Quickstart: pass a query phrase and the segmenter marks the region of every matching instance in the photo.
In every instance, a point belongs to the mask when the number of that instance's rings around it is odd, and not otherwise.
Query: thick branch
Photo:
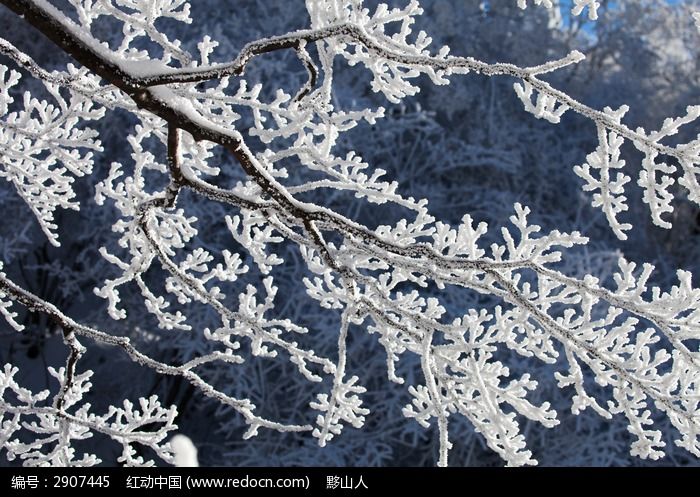
[[[102,46],[88,34],[84,32],[61,12],[53,6],[44,0],[1,0],[2,3],[37,29],[43,34],[84,66],[90,69],[104,79],[129,94],[133,93],[139,86],[132,76],[120,66],[118,59],[107,49]]]
[[[78,26],[63,18],[62,14],[43,0],[24,2],[17,0],[0,0],[35,26],[80,62],[132,96],[139,106],[166,120],[170,125],[188,132],[197,140],[207,140],[222,145],[234,155],[245,171],[268,195],[290,214],[308,223],[314,221],[329,223],[341,227],[345,232],[366,240],[370,237],[379,248],[393,250],[402,255],[434,257],[436,253],[427,246],[397,247],[382,241],[367,229],[327,209],[298,201],[258,164],[253,154],[245,145],[239,133],[221,128],[206,120],[165,88],[143,88],[147,77],[129,74],[114,59],[113,55],[92,47]],[[472,70],[489,75],[507,74],[525,80],[544,93],[553,96],[571,108],[634,142],[642,143],[662,153],[684,159],[684,152],[655,142],[614,121],[612,117],[583,105],[533,76],[537,68],[522,69],[512,64],[487,64],[472,58],[452,57],[441,59],[432,57],[400,54],[379,45],[356,26],[344,24],[315,30],[307,30],[252,43],[230,64],[159,76],[158,84],[186,81],[197,76],[193,81],[225,76],[241,69],[250,58],[258,54],[280,49],[296,47],[301,40],[308,42],[335,36],[348,36],[379,56],[405,65],[424,66],[442,70],[460,68]],[[450,263],[459,265],[472,264],[465,261]],[[551,64],[546,64],[546,71],[551,70]]]

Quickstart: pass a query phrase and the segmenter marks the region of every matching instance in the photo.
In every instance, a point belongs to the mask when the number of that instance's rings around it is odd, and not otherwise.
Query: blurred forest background
[[[564,268],[572,275],[592,274],[608,280],[621,253],[631,260],[656,264],[656,284],[669,287],[679,267],[693,272],[700,285],[700,211],[677,189],[672,230],[653,227],[639,191],[631,193],[627,219],[635,225],[627,242],[618,241],[571,169],[598,145],[594,125],[570,112],[556,126],[525,113],[509,78],[488,78],[476,75],[453,77],[450,86],[436,87],[425,81],[420,94],[394,107],[372,92],[362,70],[337,64],[336,103],[345,109],[384,105],[389,115],[372,126],[362,125],[348,133],[341,146],[358,152],[374,167],[383,167],[402,193],[429,200],[431,214],[446,222],[457,223],[465,213],[489,224],[494,235],[507,222],[516,201],[532,208],[532,220],[545,229],[578,230],[592,239],[588,246],[568,253]],[[700,10],[700,1],[631,0],[603,2],[599,21],[571,17],[564,1],[561,11],[532,7],[522,12],[513,0],[422,0],[426,13],[419,22],[437,46],[449,44],[451,53],[527,66],[562,57],[575,48],[587,54],[584,62],[544,78],[577,99],[596,108],[630,106],[626,121],[631,128],[658,129],[665,117],[681,115],[688,104],[700,104],[700,36],[690,13]],[[92,346],[79,366],[95,370],[91,402],[97,409],[117,399],[159,395],[163,403],[178,405],[180,431],[194,440],[202,465],[433,465],[437,458],[437,437],[400,414],[409,397],[404,388],[387,381],[384,353],[370,333],[353,333],[349,344],[350,370],[368,386],[364,404],[373,409],[363,430],[347,429],[322,450],[313,438],[265,431],[251,440],[242,440],[243,423],[234,413],[199,395],[179,379],[162,377],[133,364],[114,350]],[[217,318],[202,307],[197,330],[190,333],[161,331],[145,308],[137,288],[121,290],[128,317],[116,323],[106,315],[106,303],[92,293],[115,270],[97,254],[100,246],[113,247],[118,236],[109,229],[117,214],[111,206],[96,207],[93,186],[106,177],[112,160],[129,164],[127,136],[135,121],[124,112],[110,112],[97,125],[106,152],[98,155],[94,175],[76,181],[82,210],[59,213],[61,248],[52,248],[10,183],[0,181],[0,254],[9,277],[80,321],[130,338],[158,360],[180,363],[206,351],[209,345],[200,332]],[[667,458],[657,463],[629,457],[629,437],[623,420],[605,421],[589,410],[577,417],[570,414],[570,391],[556,388],[552,366],[510,354],[504,361],[515,371],[529,371],[541,384],[533,395],[550,401],[560,413],[561,424],[552,430],[529,424],[523,431],[541,465],[683,465],[699,463],[683,450],[670,448]],[[214,53],[215,61],[231,60],[247,41],[309,26],[303,0],[193,0],[191,25],[162,26],[192,51],[205,34],[221,43]],[[307,402],[329,385],[310,385],[286,361],[257,359],[242,366],[204,370],[201,374],[219,389],[247,396],[269,417],[303,423],[314,419]],[[42,315],[22,315],[27,330],[21,335],[0,322],[0,362],[19,365],[22,384],[35,389],[56,388],[45,367],[64,363],[65,349],[58,332]],[[276,269],[278,313],[312,329],[309,338],[317,351],[333,351],[337,342],[338,316],[320,309],[305,293],[301,280],[306,270],[292,247],[281,246],[278,253],[287,261]],[[245,73],[249,83],[261,82],[270,96],[280,87],[293,94],[307,75],[290,50],[256,58]],[[186,194],[179,201],[189,214],[199,217],[200,241],[211,251],[240,250],[224,225],[225,206]],[[48,68],[64,66],[69,58],[6,9],[0,6],[1,34]],[[464,419],[451,423],[451,465],[503,465]],[[396,215],[340,195],[328,195],[321,201],[373,227]],[[243,178],[232,158],[220,152],[212,163],[222,168],[221,184]],[[491,305],[487,300],[461,295],[443,295],[445,307],[463,310],[472,304]],[[115,464],[117,451],[98,437],[85,442],[109,465]],[[629,174],[635,179],[641,157],[628,145],[624,152]],[[407,380],[420,372],[418,360],[404,359],[401,364]],[[41,93],[41,85],[26,76],[20,90]],[[114,34],[107,20],[94,28],[107,41]],[[149,276],[160,282],[163,275],[153,271]],[[252,271],[249,282],[260,285]]]

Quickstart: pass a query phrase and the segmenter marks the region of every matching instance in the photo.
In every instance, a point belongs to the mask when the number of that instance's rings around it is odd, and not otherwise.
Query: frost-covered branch
[[[405,24],[402,32],[392,37],[383,34],[380,11],[371,16],[351,2],[332,17],[336,23],[331,23],[322,15],[311,16],[316,28],[253,42],[244,48],[234,62],[217,66],[203,66],[188,70],[167,69],[164,74],[157,74],[163,63],[154,61],[149,65],[119,59],[115,54],[103,54],[103,49],[89,41],[79,27],[64,19],[58,19],[54,8],[42,1],[13,6],[14,2],[8,0],[8,5],[24,15],[38,27],[49,25],[68,36],[55,41],[68,49],[73,56],[112,83],[131,94],[139,105],[157,113],[171,122],[182,117],[173,115],[173,109],[153,109],[153,103],[165,97],[162,90],[150,92],[147,88],[155,85],[195,82],[241,74],[248,61],[254,56],[286,48],[303,48],[302,44],[327,41],[333,52],[342,55],[352,64],[362,63],[375,73],[375,91],[382,91],[392,102],[418,91],[407,80],[426,73],[436,84],[447,84],[447,76],[471,71],[491,76],[508,75],[521,80],[522,84],[516,83],[516,90],[528,110],[537,116],[557,123],[565,111],[570,109],[594,121],[599,127],[627,140],[645,154],[645,168],[637,182],[650,191],[644,195],[657,225],[668,228],[670,224],[660,216],[670,210],[670,198],[667,189],[676,182],[672,175],[676,166],[656,162],[659,155],[671,157],[679,162],[683,175],[678,182],[689,191],[689,199],[700,203],[700,185],[697,179],[700,150],[695,142],[674,146],[664,145],[661,140],[677,132],[678,128],[697,119],[699,110],[690,106],[686,117],[667,121],[660,131],[649,135],[643,130],[633,130],[621,123],[621,114],[610,111],[598,111],[587,106],[536,77],[579,61],[584,57],[576,51],[563,59],[528,68],[520,68],[512,64],[490,64],[468,57],[449,56],[446,48],[437,56],[430,55],[426,48],[431,41],[424,32],[414,45],[406,40],[411,31],[410,24]],[[625,239],[629,224],[616,221],[620,208],[605,202],[603,195],[602,202],[593,202],[603,207],[618,237]],[[413,1],[402,13],[406,19],[421,14],[421,8]],[[396,67],[395,76],[384,81],[386,69],[374,64],[375,59]],[[362,50],[352,54],[344,48],[350,43]],[[196,131],[177,121],[183,128],[197,136]],[[326,10],[317,6],[318,12],[335,12],[337,8]],[[302,56],[308,69],[315,66]],[[536,104],[530,102],[534,91],[537,95]],[[300,95],[309,93],[307,88],[300,90]],[[346,18],[345,22],[338,23],[338,16]],[[209,135],[201,138],[217,140]],[[581,2],[576,9],[584,8]],[[621,192],[618,198],[625,199]]]
[[[311,430],[309,426],[286,425],[270,421],[257,416],[253,412],[255,406],[248,401],[242,401],[229,396],[213,388],[194,372],[195,368],[214,361],[221,361],[225,363],[237,362],[237,358],[229,351],[221,353],[213,353],[179,366],[174,366],[155,360],[141,352],[132,345],[129,338],[116,336],[76,322],[64,314],[53,305],[44,301],[10,281],[4,274],[0,274],[0,291],[4,297],[18,302],[33,312],[39,312],[47,315],[55,322],[76,334],[105,345],[119,347],[136,363],[149,368],[161,374],[175,376],[181,376],[189,382],[203,394],[213,398],[239,412],[250,426],[252,430],[260,428],[267,428],[283,431],[302,431]]]
[[[575,171],[620,239],[632,226],[617,219],[628,208],[623,188],[629,181],[619,149],[628,141],[644,154],[639,182],[656,224],[667,227],[676,162],[690,199],[700,204],[700,138],[677,146],[663,141],[700,117],[700,107],[688,107],[686,116],[666,120],[658,131],[633,130],[622,122],[628,108],[594,110],[539,77],[584,60],[579,52],[529,68],[450,55],[446,46],[433,53],[426,32],[413,33],[415,18],[423,12],[416,0],[396,9],[381,4],[372,12],[358,0],[307,0],[311,28],[248,43],[231,63],[210,63],[216,44],[208,35],[198,44],[199,60],[157,28],[158,17],[189,23],[189,6],[181,0],[117,2],[71,0],[78,22],[45,0],[1,0],[101,80],[92,96],[75,85],[89,77],[47,72],[6,42],[0,42],[1,52],[44,82],[61,109],[25,97],[25,111],[14,112],[8,87],[19,83],[19,73],[0,72],[1,149],[5,155],[0,174],[14,184],[55,244],[58,240],[52,214],[59,207],[74,208],[71,177],[90,173],[93,156],[80,154],[84,148],[100,149],[94,133],[76,125],[103,117],[92,105],[117,106],[132,112],[137,122],[128,138],[133,168],[115,161],[95,188],[97,205],[114,204],[118,218],[112,226],[118,242],[99,251],[116,272],[95,290],[113,320],[125,319],[129,310],[119,291],[133,285],[161,329],[202,334],[213,350],[175,366],[149,357],[135,348],[130,341],[81,324],[0,274],[0,314],[21,330],[12,301],[46,315],[62,327],[69,351],[66,366],[56,376],[62,384],[51,408],[35,407],[31,396],[7,413],[58,416],[62,464],[70,462],[71,427],[93,428],[92,419],[111,437],[110,416],[137,416],[114,412],[78,423],[78,414],[64,415],[71,393],[87,380],[75,367],[82,351],[77,336],[120,348],[135,362],[161,374],[179,377],[244,417],[251,437],[261,428],[310,433],[324,446],[340,435],[346,423],[360,429],[369,411],[363,400],[363,378],[349,373],[348,336],[358,328],[376,335],[385,354],[388,378],[401,385],[406,382],[396,365],[404,356],[416,355],[421,367],[407,387],[411,400],[402,413],[427,428],[433,420],[438,427],[440,465],[448,465],[450,423],[459,415],[471,424],[509,465],[534,464],[519,418],[551,428],[559,422],[551,404],[530,399],[538,384],[529,373],[516,373],[501,361],[504,350],[560,367],[554,376],[561,388],[572,387],[574,414],[590,407],[606,418],[619,414],[627,418],[634,456],[661,458],[665,445],[650,409],[662,411],[677,431],[677,444],[700,457],[700,350],[700,291],[692,287],[690,273],[678,271],[678,284],[667,291],[649,285],[653,266],[637,267],[621,258],[612,288],[591,275],[576,279],[561,269],[563,251],[588,241],[578,233],[546,232],[528,220],[529,209],[518,204],[499,241],[486,246],[487,225],[465,215],[456,226],[434,219],[425,200],[403,195],[397,182],[385,180],[386,171],[372,167],[356,151],[341,153],[341,135],[363,123],[374,125],[386,116],[383,108],[346,109],[334,98],[335,58],[363,67],[372,77],[370,88],[395,103],[418,93],[417,77],[426,76],[435,84],[447,84],[451,75],[472,73],[516,78],[515,91],[529,113],[557,124],[569,109],[596,123],[599,145]],[[315,423],[286,424],[257,416],[252,400],[233,397],[207,383],[195,370],[204,366],[234,368],[254,358],[289,360],[303,379],[328,388],[307,404],[319,413]],[[278,314],[277,268],[286,263],[280,246],[288,247],[303,267],[307,295],[339,320],[336,350],[322,356],[302,337],[314,331]],[[306,80],[294,95],[249,84],[243,73],[252,58],[289,48],[306,69]],[[306,194],[325,191],[349,192],[366,205],[393,204],[408,214],[393,224],[369,227]],[[183,199],[183,190],[221,205],[224,228],[241,251],[216,251],[198,242],[198,222]],[[209,162],[217,145],[234,158],[246,175],[232,186],[219,186],[220,169]],[[110,45],[95,38],[89,26],[104,15],[124,24],[123,39]],[[448,311],[441,298],[450,289],[488,298],[493,305],[470,303],[467,309]],[[141,407],[166,424],[159,436],[171,429],[172,417],[150,400]],[[194,317],[198,304],[212,311],[216,327],[200,329]],[[595,18],[600,2],[576,1],[572,12]],[[606,392],[604,401],[592,393],[586,375]],[[127,441],[122,461],[134,461]],[[67,102],[57,85],[73,93]],[[147,274],[163,275],[157,284]]]

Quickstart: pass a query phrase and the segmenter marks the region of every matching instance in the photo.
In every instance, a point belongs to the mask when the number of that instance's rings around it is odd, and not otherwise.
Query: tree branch
[[[288,425],[268,420],[258,416],[253,413],[255,406],[247,400],[239,400],[213,388],[191,369],[206,362],[193,361],[181,366],[172,366],[154,359],[136,349],[130,342],[129,337],[119,337],[79,323],[65,315],[54,306],[22,288],[0,273],[0,291],[13,300],[25,306],[31,311],[45,314],[55,323],[80,335],[102,344],[115,346],[121,349],[136,363],[149,368],[161,374],[173,376],[180,376],[188,381],[203,394],[216,400],[234,409],[242,415],[251,427],[263,427],[283,432],[292,431],[296,432],[312,430],[310,425]]]

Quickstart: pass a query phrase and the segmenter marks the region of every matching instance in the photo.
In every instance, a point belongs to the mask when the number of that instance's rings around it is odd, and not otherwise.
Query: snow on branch
[[[582,61],[585,55],[575,51],[559,60],[532,67],[521,68],[511,64],[489,64],[470,57],[450,56],[448,47],[442,47],[435,56],[429,52],[430,38],[424,31],[414,35],[412,29],[416,16],[423,12],[418,2],[411,2],[404,8],[389,9],[382,3],[374,13],[353,2],[310,2],[308,6],[314,29],[254,42],[246,47],[235,61],[229,64],[202,66],[190,71],[171,71],[162,75],[151,75],[142,82],[147,85],[205,80],[241,73],[249,59],[259,54],[314,41],[323,45],[324,57],[343,56],[350,65],[363,64],[373,75],[372,91],[383,93],[389,101],[395,103],[408,96],[415,95],[420,89],[410,81],[425,73],[435,84],[447,84],[449,75],[475,72],[491,76],[504,75],[513,76],[522,81],[513,85],[528,112],[556,124],[568,109],[594,121],[600,127],[631,143],[645,155],[644,172],[638,181],[647,191],[644,198],[649,205],[653,222],[664,229],[671,225],[662,215],[668,213],[668,188],[676,183],[673,166],[657,162],[657,156],[669,156],[680,163],[683,175],[677,182],[686,188],[692,201],[699,203],[698,170],[700,159],[695,141],[673,146],[665,145],[662,140],[676,133],[679,127],[693,123],[697,118],[694,107],[688,108],[688,115],[675,121],[671,127],[649,136],[641,129],[633,130],[624,125],[614,113],[592,109],[537,77]],[[390,36],[386,36],[387,24],[401,24],[400,31]],[[624,230],[614,220],[610,227],[621,238]],[[626,200],[624,188],[617,194],[620,201]],[[595,12],[596,6],[595,2],[589,4],[589,12]],[[615,220],[607,211],[606,218]],[[576,9],[582,8],[583,3],[578,3]]]

